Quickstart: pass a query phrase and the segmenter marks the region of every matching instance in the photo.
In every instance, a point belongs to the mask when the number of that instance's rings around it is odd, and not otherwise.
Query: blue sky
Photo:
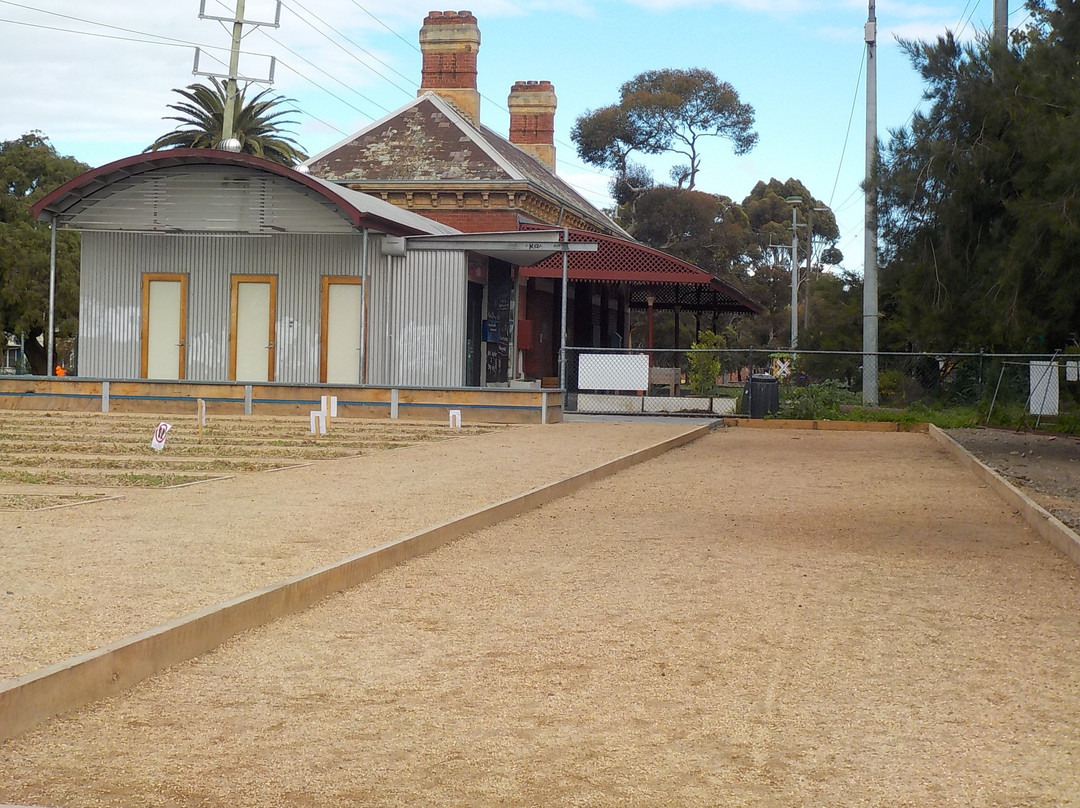
[[[741,200],[759,179],[796,177],[837,212],[846,267],[861,272],[863,247],[861,182],[864,163],[863,31],[868,9],[866,0],[611,0],[476,0],[460,4],[476,13],[483,36],[478,62],[483,122],[505,135],[507,129],[506,94],[516,80],[551,80],[560,102],[556,121],[558,172],[600,207],[607,206],[607,176],[578,160],[568,134],[577,115],[615,101],[621,83],[646,69],[703,67],[733,85],[743,101],[755,106],[759,145],[746,156],[735,157],[725,140],[711,140],[705,149],[697,188]],[[0,76],[0,141],[40,129],[60,151],[96,165],[137,153],[172,124],[161,119],[178,98],[170,89],[192,83],[193,43],[205,47],[201,69],[224,72],[230,33],[221,23],[199,18],[200,0],[137,1],[0,0]],[[301,113],[297,136],[309,153],[317,153],[415,97],[420,71],[417,32],[433,4],[424,0],[285,0],[279,29],[252,30],[245,38],[241,73],[265,77],[270,53],[279,57],[273,89],[292,98]],[[894,40],[898,37],[931,39],[950,29],[968,38],[987,29],[992,18],[992,0],[878,1],[879,45],[878,78],[880,136],[905,123],[920,102],[921,84]],[[273,20],[274,0],[247,0],[246,18]],[[205,0],[207,15],[230,16],[236,0]],[[1010,0],[1011,24],[1020,25],[1028,15],[1020,0]],[[671,159],[652,162],[657,179],[665,182]]]

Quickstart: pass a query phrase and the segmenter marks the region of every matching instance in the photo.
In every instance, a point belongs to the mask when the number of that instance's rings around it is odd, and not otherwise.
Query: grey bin
[[[752,418],[761,419],[767,415],[776,415],[779,409],[779,383],[778,379],[769,374],[755,374],[744,384],[743,399],[743,412]]]

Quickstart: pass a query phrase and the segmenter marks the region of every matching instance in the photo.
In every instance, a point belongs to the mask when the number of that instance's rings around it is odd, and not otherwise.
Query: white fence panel
[[[1058,364],[1054,361],[1031,361],[1029,367],[1030,391],[1029,410],[1032,415],[1039,415],[1056,416],[1059,411],[1059,391]]]
[[[649,356],[642,354],[583,354],[579,357],[578,374],[578,390],[603,390],[646,391],[649,385]]]

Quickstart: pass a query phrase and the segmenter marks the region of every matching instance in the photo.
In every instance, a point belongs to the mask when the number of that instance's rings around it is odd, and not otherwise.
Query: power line
[[[355,89],[320,67],[313,62],[268,33],[263,29],[258,30],[264,37],[268,38],[280,47],[284,49],[331,80],[336,82],[374,106],[388,113],[392,111],[378,102]],[[363,113],[368,117],[374,120],[374,117]]]
[[[183,47],[198,47],[217,50],[230,50],[226,48],[204,45],[199,43],[122,27],[39,9],[4,0],[0,0],[0,4],[12,6],[77,22],[144,37],[148,37],[152,39],[137,39],[74,29],[69,29],[17,20],[0,19],[2,22],[45,30],[123,41]],[[259,56],[267,56],[267,54],[252,54]]]
[[[53,26],[18,20],[0,18],[0,22],[37,29],[110,40],[173,47],[197,47],[207,51],[229,51],[230,49],[138,30],[36,8],[8,0],[0,0],[0,4],[44,14],[79,23],[133,35],[127,36]],[[262,29],[258,29],[262,34],[303,62],[384,112],[388,113],[392,111],[373,99],[354,89]],[[289,63],[279,60],[279,64],[310,84],[369,120],[374,120],[375,116],[349,102]],[[610,174],[587,165],[558,160],[558,164],[610,179]],[[344,136],[348,134],[332,124],[298,107],[297,111],[302,113]],[[599,194],[577,187],[562,177],[565,183],[586,199],[599,199]],[[354,0],[354,4],[403,41],[409,42]],[[362,51],[367,52],[316,15],[311,15]],[[322,36],[330,38],[290,7],[294,15]],[[364,65],[399,90],[411,94],[370,66]],[[508,108],[486,96],[481,96],[508,115]],[[270,59],[271,54],[248,51],[248,55]],[[574,148],[572,144],[559,139],[557,143],[568,148]],[[221,60],[208,53],[208,57],[223,64]],[[354,53],[348,55],[364,64]],[[297,6],[309,13],[300,3],[296,2]],[[348,52],[336,41],[337,46]]]
[[[407,45],[417,52],[421,52],[419,48],[416,44],[406,39],[400,34],[389,26],[374,14],[355,0],[350,0],[354,5],[369,16],[384,28]]]
[[[968,11],[972,4],[976,0],[967,0],[963,10],[961,11],[960,18],[957,23],[955,27],[962,31],[961,27],[964,22],[965,15],[967,15]],[[977,9],[977,2],[976,7]]]
[[[862,84],[862,76],[866,58],[867,50],[865,46],[862,50],[862,55],[858,72],[857,81],[841,154],[836,176],[830,195],[828,204],[831,209],[840,176],[851,132],[852,125],[860,88]]]
[[[0,23],[6,23],[50,31],[111,40],[170,47],[199,47],[204,50],[213,50],[226,51],[230,49],[158,35],[47,11],[40,12],[82,23],[125,32],[156,39],[143,39],[47,25],[16,20],[0,19]],[[373,119],[368,113],[341,98],[288,63],[279,61],[280,65],[360,114],[367,118]],[[296,111],[304,114],[342,135],[348,134],[325,120],[297,106]],[[226,63],[211,53],[206,53],[207,57],[223,65]],[[10,5],[22,8],[30,8],[7,0],[0,0],[5,5]],[[254,53],[250,55],[268,57],[269,54]]]
[[[957,34],[957,39],[963,36],[964,32],[970,24],[975,14],[979,9],[979,4],[976,2],[970,13]],[[972,2],[969,0],[969,4]],[[963,19],[963,14],[961,16]]]
[[[295,5],[356,48],[376,61],[406,81],[411,83],[414,87],[418,86],[414,81],[391,66],[312,12],[296,0],[291,0]],[[314,26],[311,22],[303,17],[287,2],[282,4],[299,19],[349,56],[363,65],[396,88],[409,95],[413,95],[413,91],[405,89],[364,61]]]
[[[289,70],[313,86],[370,120],[375,120],[368,112],[357,107],[317,82],[296,68],[286,62],[279,60],[277,64]],[[336,127],[316,118],[318,120],[343,135],[349,134],[344,132]]]

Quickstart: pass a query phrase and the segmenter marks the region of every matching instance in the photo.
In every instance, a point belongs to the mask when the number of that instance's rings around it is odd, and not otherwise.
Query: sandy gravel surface
[[[578,494],[460,541],[140,685],[127,694],[55,721],[0,748],[0,800],[58,806],[662,806],[1072,806],[1080,802],[1080,586],[1076,571],[925,435],[727,430],[599,483]]]
[[[320,461],[312,466],[271,473],[256,473],[187,488],[164,490],[126,490],[122,499],[52,511],[0,514],[0,680],[12,678],[285,578],[306,571],[593,466],[687,430],[685,423],[644,425],[567,423],[558,425],[515,427],[486,434],[379,452],[362,458]]]

